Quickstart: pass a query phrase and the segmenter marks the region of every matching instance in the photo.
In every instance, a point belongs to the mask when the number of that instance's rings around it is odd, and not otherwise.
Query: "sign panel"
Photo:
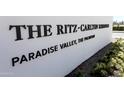
[[[74,69],[84,61],[90,57],[94,54],[99,50],[111,42],[111,36],[112,32],[111,29],[112,21],[112,17],[80,17],[81,16],[74,17],[70,16],[66,17],[67,16],[60,17],[54,16],[56,17],[38,17],[40,16],[34,17],[17,17],[13,16],[15,17],[0,17],[0,44],[1,42],[0,51],[0,76],[64,76],[71,72]]]

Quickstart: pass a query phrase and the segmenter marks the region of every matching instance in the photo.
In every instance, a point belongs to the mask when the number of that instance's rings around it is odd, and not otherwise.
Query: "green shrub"
[[[113,25],[113,31],[124,31],[124,26],[118,26],[114,27]]]
[[[76,72],[75,71],[73,76],[78,77],[83,77],[84,76],[83,71],[84,70],[78,69]]]
[[[124,40],[122,39],[118,39],[117,41],[112,44],[112,48],[110,50],[103,58],[104,59],[99,60],[98,63],[96,63],[91,73],[91,76],[124,76]]]

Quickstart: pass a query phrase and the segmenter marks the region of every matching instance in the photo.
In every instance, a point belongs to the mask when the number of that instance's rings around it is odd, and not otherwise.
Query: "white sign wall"
[[[60,17],[40,17],[36,16],[38,17],[0,17],[0,76],[64,76],[71,72],[74,69],[84,61],[90,57],[94,54],[99,50],[111,42],[111,36],[112,32],[111,29],[112,21],[112,17],[79,17],[71,17],[64,17],[66,16]]]

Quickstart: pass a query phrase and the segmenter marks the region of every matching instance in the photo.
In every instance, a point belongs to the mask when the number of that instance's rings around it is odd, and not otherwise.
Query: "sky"
[[[124,16],[113,16],[113,20],[119,22],[120,21],[124,21]]]

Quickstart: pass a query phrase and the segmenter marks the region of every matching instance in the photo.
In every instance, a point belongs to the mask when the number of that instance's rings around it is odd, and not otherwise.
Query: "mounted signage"
[[[111,33],[112,17],[71,17],[67,16],[69,17],[0,17],[0,44],[1,42],[0,51],[0,76],[64,76],[71,72],[74,69],[84,61],[90,57],[94,54],[99,50],[111,42]]]

